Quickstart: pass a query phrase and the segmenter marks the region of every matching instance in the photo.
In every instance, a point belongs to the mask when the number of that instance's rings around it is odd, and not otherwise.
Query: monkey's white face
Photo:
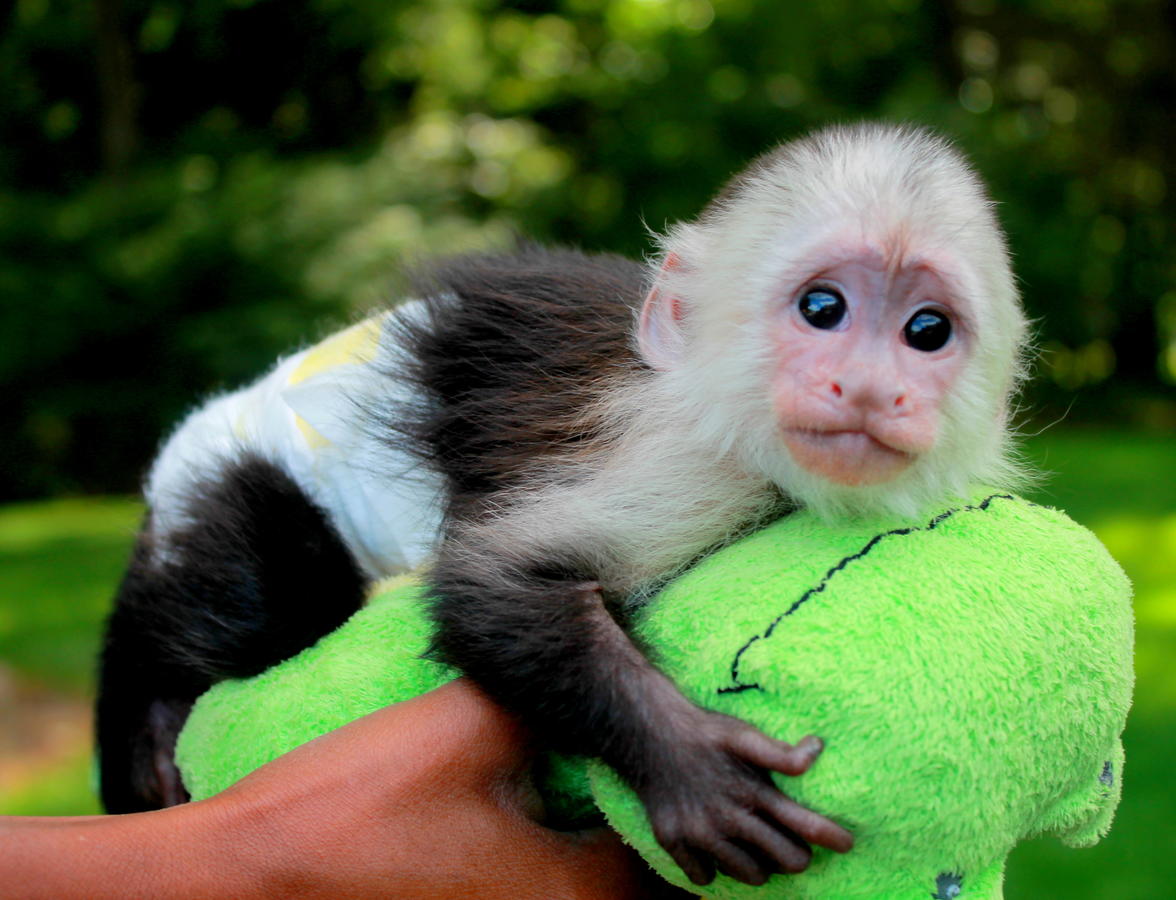
[[[909,260],[889,264],[883,253],[864,247],[831,259],[798,284],[787,285],[768,318],[772,356],[770,388],[781,440],[796,463],[811,474],[845,486],[881,484],[898,476],[935,445],[939,433],[941,406],[956,382],[968,352],[969,335],[966,320],[945,279],[927,261]]]
[[[1022,354],[1028,332],[1001,234],[980,181],[948,144],[921,131],[868,125],[824,131],[766,154],[733,181],[696,222],[676,225],[661,242],[664,254],[642,313],[636,341],[646,363],[669,376],[654,382],[674,399],[693,436],[712,453],[729,454],[749,473],[767,478],[788,498],[824,517],[877,513],[913,515],[981,483],[1013,488],[1024,476],[1011,450],[1008,402],[1024,373]]]

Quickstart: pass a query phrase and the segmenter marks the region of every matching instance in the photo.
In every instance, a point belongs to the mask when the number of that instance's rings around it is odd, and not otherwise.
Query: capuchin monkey
[[[686,700],[627,633],[646,596],[698,557],[790,509],[806,507],[827,518],[885,513],[914,516],[981,483],[1009,487],[1020,477],[1010,449],[1009,403],[1023,375],[1026,329],[1003,236],[981,182],[956,150],[940,137],[914,128],[861,125],[825,129],[767,152],[729,183],[694,222],[672,226],[648,267],[616,257],[526,248],[512,255],[467,257],[429,267],[417,278],[411,301],[285,360],[252,387],[215,399],[189,417],[167,442],[146,483],[149,511],[109,625],[98,714],[103,797],[110,811],[126,811],[179,802],[187,798],[171,758],[176,734],[193,699],[216,680],[253,674],[307,646],[356,610],[373,578],[425,564],[436,626],[434,652],[524,719],[544,746],[603,758],[642,798],[658,840],[694,883],[706,884],[720,871],[750,884],[807,867],[813,843],[843,853],[853,840],[842,827],[788,799],[769,776],[803,774],[821,751],[815,736],[791,745]]]

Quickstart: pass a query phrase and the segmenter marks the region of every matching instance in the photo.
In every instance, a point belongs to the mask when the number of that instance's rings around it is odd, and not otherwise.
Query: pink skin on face
[[[894,479],[934,445],[938,434],[941,404],[958,376],[967,351],[968,332],[946,282],[928,262],[902,262],[889,268],[882,254],[865,250],[819,269],[784,296],[771,325],[776,359],[771,387],[782,440],[797,463],[806,470],[840,485],[870,485]],[[917,312],[929,308],[948,315],[953,335],[942,348],[929,352],[911,347],[904,336],[904,327]],[[816,328],[800,313],[799,302],[813,288],[834,291],[846,300],[846,315],[831,329]]]

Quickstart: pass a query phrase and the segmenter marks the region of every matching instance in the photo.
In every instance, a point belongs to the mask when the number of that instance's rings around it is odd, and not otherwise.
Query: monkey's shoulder
[[[488,362],[549,360],[566,368],[580,361],[592,369],[598,364],[591,353],[632,358],[630,340],[634,318],[645,291],[645,268],[637,262],[612,254],[590,254],[570,249],[525,245],[514,253],[465,255],[432,263],[413,274],[414,295],[421,298],[428,309],[427,328],[439,346],[467,347]]]
[[[415,274],[413,296],[421,301],[418,314],[403,319],[399,342],[407,350],[408,376],[426,402],[411,431],[418,448],[449,476],[457,490],[483,494],[504,486],[538,459],[591,439],[583,425],[583,414],[606,385],[641,368],[633,342],[634,322],[646,288],[644,266],[623,257],[530,246],[509,254],[463,256],[429,265]]]

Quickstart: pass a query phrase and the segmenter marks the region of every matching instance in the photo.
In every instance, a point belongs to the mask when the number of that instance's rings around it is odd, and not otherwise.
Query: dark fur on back
[[[603,382],[641,367],[632,344],[635,318],[645,290],[643,266],[622,257],[525,246],[514,254],[463,256],[422,270],[414,277],[415,295],[425,302],[426,316],[403,324],[403,338],[409,360],[406,373],[426,400],[420,409],[408,412],[407,424],[389,423],[400,432],[407,430],[411,445],[447,478],[452,510],[461,510],[494,492],[512,486],[526,470],[552,454],[571,449],[593,435],[584,432],[579,416],[599,393]]]
[[[160,559],[153,546],[149,519],[139,538],[108,623],[102,658],[97,724],[103,804],[111,814],[168,806],[187,799],[171,759],[175,739],[194,700],[218,680],[254,675],[300,651],[342,623],[361,605],[366,590],[363,575],[326,516],[277,465],[247,454],[194,486],[187,512],[193,524],[168,537],[168,549]]]

